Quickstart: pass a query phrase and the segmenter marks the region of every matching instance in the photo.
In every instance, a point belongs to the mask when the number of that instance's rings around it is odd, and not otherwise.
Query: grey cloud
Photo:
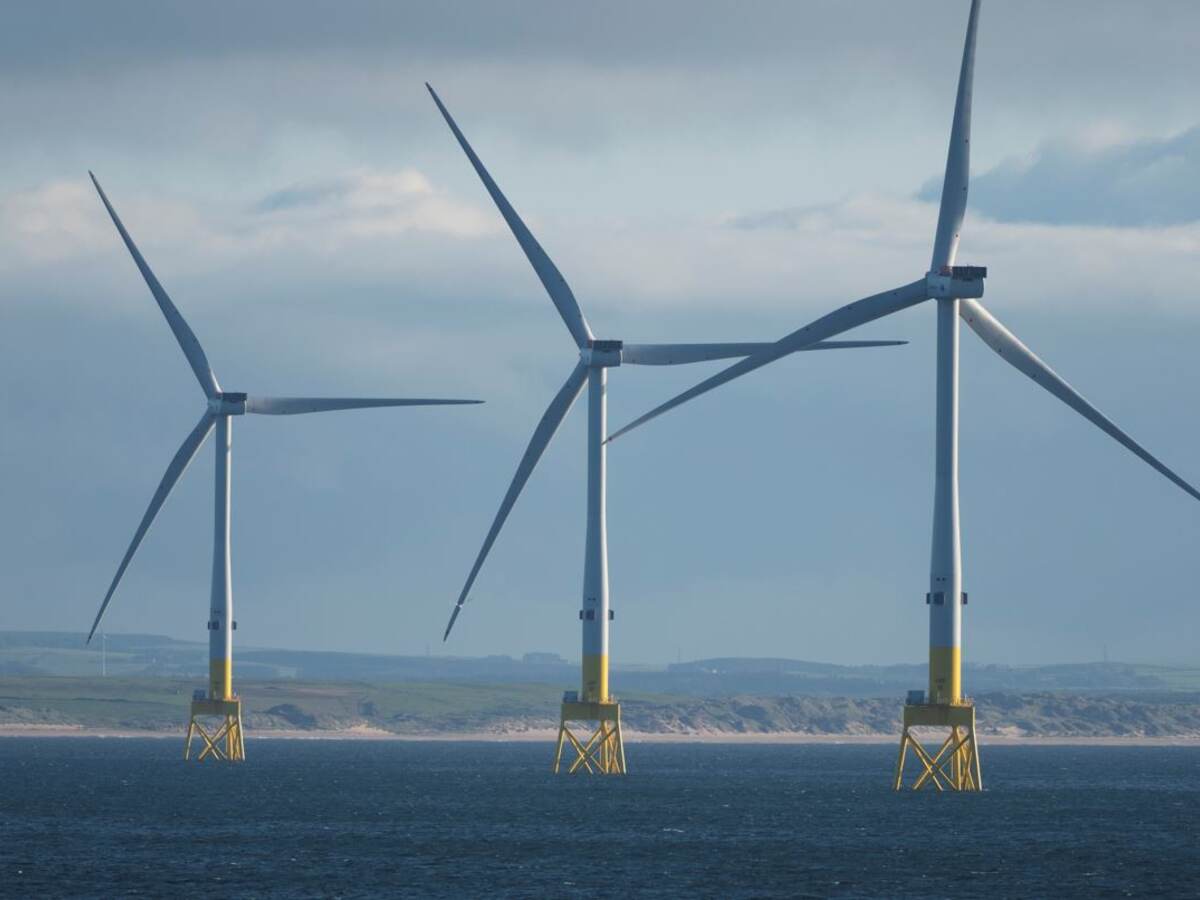
[[[351,187],[346,179],[332,179],[326,181],[307,184],[299,184],[271,192],[264,197],[253,207],[253,211],[261,213],[269,213],[293,209],[318,206],[343,196]]]
[[[760,59],[801,50],[815,53],[828,46],[829,28],[875,19],[911,20],[915,17],[877,2],[862,10],[847,10],[835,0],[815,0],[802,6],[786,0],[762,0],[749,16],[741,3],[670,0],[649,4],[635,0],[595,3],[530,0],[516,6],[466,0],[420,3],[365,0],[298,2],[291,0],[264,0],[251,4],[221,0],[201,5],[187,0],[112,0],[100,5],[50,0],[9,10],[4,34],[0,36],[0,67],[48,70],[64,66],[126,65],[201,56],[216,57],[248,53],[329,55],[354,50],[375,56],[391,52],[417,58],[521,59],[566,59],[610,66],[634,61],[674,65],[688,58],[706,66],[737,59]]]
[[[608,68],[627,65],[676,67],[685,62],[708,68],[778,59],[836,60],[849,50],[863,58],[883,55],[908,73],[918,66],[936,72],[944,47],[932,44],[924,54],[912,51],[931,39],[931,23],[966,17],[967,1],[924,0],[902,3],[868,0],[851,5],[835,0],[758,0],[750,10],[736,0],[614,0],[603,4],[557,0],[528,0],[517,5],[461,0],[421,3],[386,0],[261,0],[252,4],[223,0],[200,4],[187,0],[118,0],[81,4],[72,0],[44,0],[36,4],[10,4],[0,38],[0,69],[54,74],[65,69],[90,71],[99,66],[129,67],[196,57],[219,58],[237,55],[300,55],[307,58],[354,54],[363,64],[380,58],[536,61],[567,60]],[[1111,60],[1094,53],[1106,40],[1153,37],[1156,60],[1175,48],[1187,47],[1200,12],[1190,0],[1159,0],[1152,12],[1121,0],[1047,4],[1038,0],[985,4],[986,47],[1018,45],[1061,64],[1086,60],[1111,67]],[[959,51],[957,33],[952,56]]]
[[[805,222],[830,211],[830,206],[796,206],[783,208],[751,212],[735,216],[726,220],[724,225],[729,228],[748,231],[761,230],[796,230]]]
[[[50,0],[36,4],[10,4],[0,36],[0,73],[12,90],[0,93],[0,117],[10,124],[0,158],[8,183],[27,186],[53,173],[131,169],[148,178],[187,177],[211,195],[235,168],[242,182],[268,170],[283,183],[323,173],[319,166],[414,164],[439,184],[463,165],[421,84],[432,79],[507,189],[532,206],[530,189],[514,179],[504,153],[547,170],[568,158],[619,158],[637,196],[667,158],[656,188],[680,189],[677,175],[689,167],[713,173],[721,210],[742,208],[745,188],[777,176],[802,181],[806,200],[831,200],[811,182],[845,183],[847,190],[909,190],[942,154],[967,3],[933,0],[800,3],[766,0],[752,9],[730,2],[585,3],[532,0],[515,8],[489,3],[289,2],[271,0],[250,4],[123,0],[88,5]],[[1059,2],[985,3],[977,83],[977,137],[993,163],[1052,134],[1090,126],[1099,115],[1115,119],[1134,133],[1160,133],[1194,121],[1194,85],[1200,66],[1189,36],[1200,33],[1200,3],[1160,2],[1149,16],[1141,6],[1110,0]],[[756,167],[764,154],[796,153],[797,173]]]
[[[1093,150],[1056,142],[1043,145],[1030,160],[1008,160],[972,180],[970,207],[998,221],[1135,227],[1175,225],[1200,220],[1200,127],[1195,127],[1173,137],[1140,141]],[[935,202],[940,192],[940,178],[925,183],[918,198]]]
[[[227,383],[269,392],[446,394],[487,398],[484,408],[238,425],[236,573],[246,640],[414,653],[437,635],[495,501],[571,354],[551,304],[420,85],[431,79],[603,330],[639,339],[770,339],[851,296],[909,277],[927,255],[935,211],[929,203],[878,201],[914,190],[943,157],[967,0],[694,2],[255,2],[8,3],[0,36],[0,117],[6,122],[0,212],[1,414],[8,425],[0,465],[9,476],[0,540],[13,561],[0,575],[12,627],[86,626],[151,489],[199,402],[185,363],[83,175],[94,167]],[[862,606],[855,542],[875,547],[870,577],[882,584],[853,643],[830,631],[813,651],[835,657],[894,644],[895,621],[922,647],[920,615],[888,618],[927,560],[930,322],[915,312],[879,325],[873,337],[912,337],[909,350],[784,362],[613,455],[612,512],[634,511],[611,535],[626,597],[662,597],[622,639],[623,660],[661,658],[660,635],[689,612],[688,644],[728,653],[729,594],[776,614],[778,587]],[[964,417],[964,445],[975,472],[1013,471],[1012,479],[970,478],[978,531],[972,590],[1002,596],[1018,559],[1038,589],[999,612],[992,638],[976,631],[980,655],[1089,653],[1062,598],[1084,597],[1097,628],[1119,629],[1150,565],[1161,597],[1128,653],[1187,655],[1191,596],[1195,515],[1164,481],[1110,447],[979,347],[964,351],[964,394],[987,401],[987,415]],[[971,222],[970,258],[994,266],[996,312],[1116,417],[1173,461],[1200,443],[1200,422],[1171,415],[1200,330],[1185,284],[1200,232],[1166,243],[1158,234]],[[1110,122],[1132,134],[1166,134],[1194,123],[1200,3],[990,1],[981,27],[976,116],[979,171],[1055,135]],[[578,408],[539,468],[479,586],[484,595],[456,653],[577,649],[571,605],[531,618],[528,597],[568,597],[578,589],[583,432]],[[131,570],[112,622],[193,636],[205,589],[211,505],[200,459]],[[686,371],[613,374],[612,423],[621,424],[699,377]],[[768,636],[747,636],[747,653],[804,654],[806,603]],[[1058,609],[1058,643],[1014,650],[994,634],[1016,635],[1030,610]],[[749,443],[757,455],[746,479],[711,476]],[[1059,520],[1030,529],[1029,504],[1050,492]],[[732,211],[791,207],[727,229],[708,227]],[[899,518],[873,515],[883,490]],[[831,512],[815,527],[796,504]],[[1111,569],[1088,563],[1114,546]],[[818,567],[812,590],[795,573]]]

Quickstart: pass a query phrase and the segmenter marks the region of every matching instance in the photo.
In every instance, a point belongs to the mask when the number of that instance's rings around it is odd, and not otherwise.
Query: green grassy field
[[[408,682],[396,685],[346,681],[247,680],[239,682],[247,730],[261,734],[279,731],[334,732],[364,726],[401,735],[516,732],[557,726],[561,689],[545,684],[498,684],[451,682]],[[898,698],[775,696],[698,697],[634,693],[621,696],[624,721],[633,729],[650,733],[705,734],[799,733],[829,735],[886,734],[898,732],[900,705]],[[0,733],[25,726],[60,726],[99,730],[180,732],[186,722],[195,679],[168,678],[0,676]],[[1033,736],[1118,737],[1200,737],[1200,693],[1143,691],[1105,694],[1058,692],[981,694],[977,698],[981,731]]]

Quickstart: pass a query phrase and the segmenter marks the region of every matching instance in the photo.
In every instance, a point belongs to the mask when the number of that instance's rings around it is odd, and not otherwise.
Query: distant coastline
[[[552,653],[529,653],[522,657],[410,657],[245,648],[238,658],[234,687],[243,701],[243,720],[248,738],[440,741],[554,741],[564,689],[578,686],[579,666]],[[612,677],[628,741],[642,742],[756,744],[893,743],[898,739],[903,698],[927,679],[925,664],[846,666],[797,660],[725,657],[651,667],[615,668]],[[206,646],[153,635],[109,635],[102,649],[84,648],[82,634],[0,631],[0,736],[181,737],[194,690],[206,684]],[[990,744],[1192,745],[1200,742],[1200,667],[1105,662],[1025,667],[968,665],[963,676],[975,699],[980,737]]]
[[[255,732],[247,729],[246,740],[313,740],[429,742],[554,743],[557,735],[556,729],[529,729],[508,731],[399,733],[364,726],[329,730],[268,729]],[[639,743],[761,745],[863,745],[896,744],[898,734],[818,734],[795,732],[738,733],[734,732],[645,732],[630,730],[625,734],[626,742]],[[1020,736],[1008,734],[988,734],[980,732],[980,742],[995,746],[1021,746],[1200,747],[1200,734],[1167,736]],[[144,730],[61,725],[0,724],[0,738],[17,739],[40,738],[171,739],[183,740],[185,729]]]
[[[239,688],[247,737],[431,740],[552,740],[556,737],[562,692],[551,685],[424,682],[395,684],[289,680],[241,681]],[[901,698],[792,695],[677,696],[641,693],[621,695],[623,725],[631,741],[759,743],[892,742],[900,732]],[[1134,691],[1082,693],[1069,691],[1040,691],[1027,693],[997,692],[975,696],[980,736],[994,744],[1005,742],[1110,743],[1200,742],[1200,691]],[[194,683],[191,679],[39,676],[0,676],[0,735],[158,736],[179,734],[186,721]]]

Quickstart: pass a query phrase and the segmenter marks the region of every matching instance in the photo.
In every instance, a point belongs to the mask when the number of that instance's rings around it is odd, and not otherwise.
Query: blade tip
[[[624,427],[609,435],[605,442],[606,444],[614,441],[625,434],[635,426],[632,424]]]
[[[443,642],[446,642],[451,631],[462,608],[461,601],[453,611],[443,636]]]

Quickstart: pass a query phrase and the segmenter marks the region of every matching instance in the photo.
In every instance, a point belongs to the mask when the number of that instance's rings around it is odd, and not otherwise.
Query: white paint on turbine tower
[[[105,207],[176,338],[206,397],[207,409],[174,456],[160,482],[108,589],[86,640],[91,641],[126,570],[165,501],[211,432],[215,430],[213,566],[207,626],[209,633],[209,688],[193,701],[193,720],[189,728],[189,744],[199,715],[225,716],[228,721],[218,736],[227,740],[225,756],[218,747],[219,741],[200,729],[207,743],[200,759],[211,753],[221,758],[242,759],[240,707],[232,688],[232,633],[234,629],[231,562],[232,417],[244,415],[289,415],[366,408],[479,403],[471,400],[363,398],[269,397],[222,391],[202,346],[142,256],[93,174],[91,178]]]
[[[574,705],[612,705],[609,687],[609,649],[610,615],[606,519],[606,448],[607,370],[625,365],[676,365],[746,356],[769,348],[763,343],[627,344],[619,340],[596,340],[581,307],[564,277],[506,198],[433,88],[425,85],[454,136],[515,237],[571,335],[579,355],[570,375],[537,424],[457,599],[443,636],[447,640],[464,606],[484,562],[527,481],[585,384],[588,390],[587,503],[581,618],[583,655],[580,691],[574,700],[564,701],[564,711]],[[815,342],[805,349],[839,349],[894,345],[899,341]],[[600,710],[597,715],[609,715],[609,710]]]

